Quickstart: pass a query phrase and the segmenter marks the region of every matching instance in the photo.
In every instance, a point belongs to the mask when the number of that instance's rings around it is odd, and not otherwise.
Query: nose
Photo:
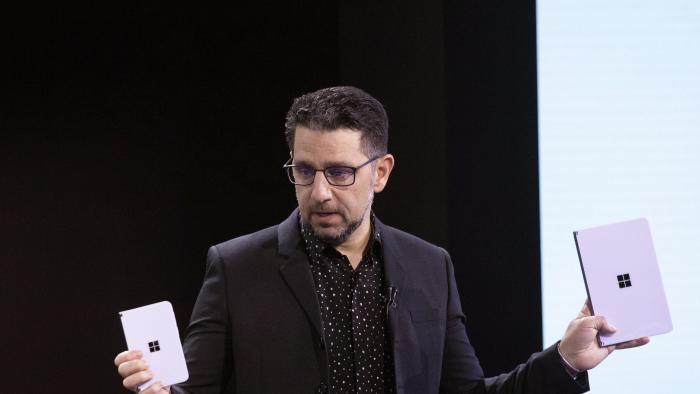
[[[323,173],[319,171],[315,176],[314,181],[311,186],[311,198],[318,202],[324,202],[330,200],[332,197],[331,185],[327,181]]]

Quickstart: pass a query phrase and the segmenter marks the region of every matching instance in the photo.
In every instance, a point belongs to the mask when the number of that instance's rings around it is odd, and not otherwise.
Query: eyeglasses
[[[357,167],[343,166],[333,166],[321,169],[316,169],[307,165],[296,165],[290,164],[292,158],[289,159],[283,166],[291,183],[300,186],[307,186],[313,184],[317,172],[322,171],[329,185],[338,186],[349,186],[354,184],[356,171],[383,156],[381,154],[370,159]]]

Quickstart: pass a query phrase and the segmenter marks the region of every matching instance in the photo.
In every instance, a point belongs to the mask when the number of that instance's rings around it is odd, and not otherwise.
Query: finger
[[[651,338],[647,337],[642,337],[644,338],[640,338],[633,340],[629,341],[618,344],[616,346],[617,349],[625,349],[637,347],[645,345],[649,343]]]
[[[139,394],[157,394],[160,390],[161,386],[159,381],[157,382],[156,382],[151,385],[144,390],[139,392]]]
[[[610,345],[604,346],[601,348],[607,350],[609,356],[615,349],[616,351],[617,345],[613,344],[615,345]]]
[[[143,391],[140,391],[139,394],[163,394],[170,393],[169,386],[163,386],[161,382],[157,381],[151,385]]]
[[[123,386],[127,389],[132,391],[136,391],[137,387],[148,381],[153,378],[153,373],[149,369],[145,371],[141,371],[134,374],[130,375],[123,380]]]
[[[141,359],[137,359],[139,360],[134,360],[125,362],[119,365],[118,369],[118,373],[124,378],[125,378],[138,372],[147,370],[149,367],[148,361]]]
[[[118,354],[115,359],[114,362],[115,366],[119,366],[121,364],[125,362],[134,360],[139,359],[143,356],[143,353],[139,350],[132,350],[128,351],[124,351]]]
[[[582,308],[577,316],[577,318],[581,318],[590,316],[592,315],[591,310],[590,303],[590,299],[587,298],[582,307]]]

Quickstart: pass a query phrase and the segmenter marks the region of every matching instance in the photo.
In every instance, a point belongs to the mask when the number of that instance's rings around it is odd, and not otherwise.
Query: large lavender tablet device
[[[601,346],[611,345],[642,337],[666,333],[672,331],[672,323],[656,256],[649,226],[647,219],[642,218],[573,232],[586,287],[591,304],[593,314],[605,316],[608,321],[618,329],[614,334],[599,334],[599,341]]]

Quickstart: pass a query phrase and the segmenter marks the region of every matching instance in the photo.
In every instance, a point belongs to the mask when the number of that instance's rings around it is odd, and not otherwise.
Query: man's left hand
[[[592,316],[588,300],[575,319],[571,321],[563,337],[559,346],[559,350],[563,358],[573,367],[581,371],[585,371],[593,368],[599,364],[611,353],[616,349],[623,349],[637,347],[649,343],[650,339],[645,337],[613,345],[602,347],[598,344],[597,336],[598,332],[607,333],[614,333],[616,328],[609,324],[606,320],[604,316]]]

